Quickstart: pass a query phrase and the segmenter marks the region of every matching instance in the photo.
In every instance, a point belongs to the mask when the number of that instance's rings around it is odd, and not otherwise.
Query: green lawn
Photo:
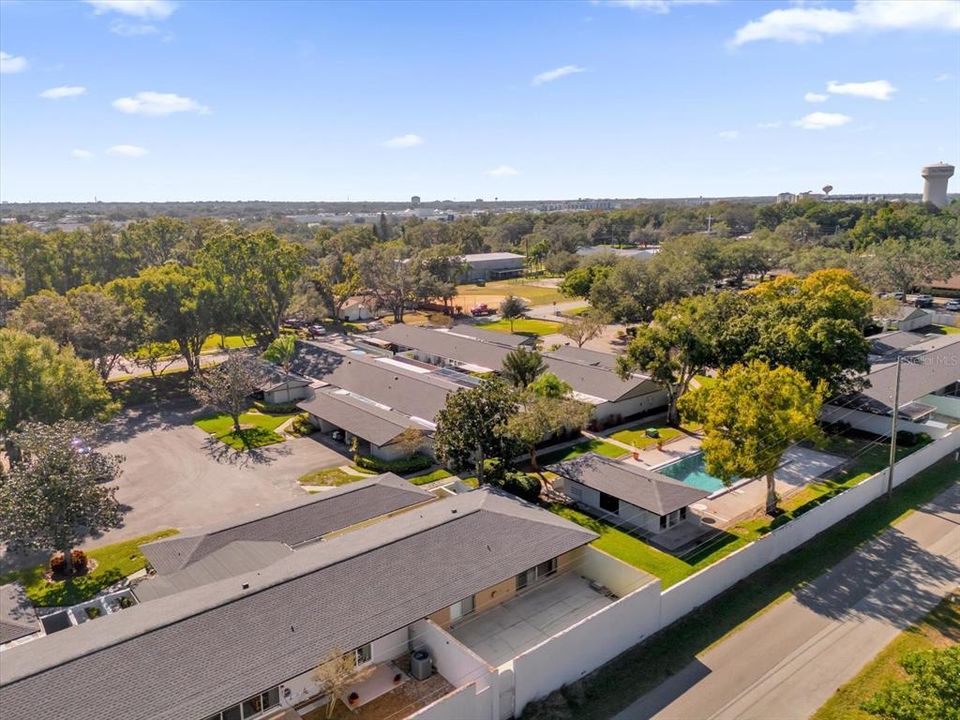
[[[922,328],[918,328],[915,332],[919,333],[936,334],[956,334],[960,333],[960,327],[941,325],[929,325]]]
[[[146,559],[138,549],[139,545],[176,534],[178,530],[168,529],[126,541],[101,547],[88,552],[88,558],[96,562],[96,566],[89,574],[64,581],[50,582],[43,576],[48,567],[40,565],[28,569],[6,573],[0,577],[0,584],[16,581],[23,585],[30,600],[37,606],[46,607],[71,605],[90,599],[104,588],[145,567]]]
[[[636,426],[613,433],[610,437],[615,440],[631,445],[639,449],[654,446],[658,443],[658,438],[650,438],[645,433],[645,429],[650,426],[641,424]],[[662,426],[653,426],[659,431],[659,440],[665,443],[671,440],[686,434],[680,429],[666,425]],[[689,434],[699,428],[695,425],[688,425],[684,427]]]
[[[357,470],[365,474],[361,475],[351,474],[337,467],[323,469],[306,474],[298,479],[299,483],[305,485],[320,485],[339,486],[373,476],[373,473],[368,473],[365,471]]]
[[[861,709],[861,704],[870,699],[892,681],[904,680],[907,676],[899,662],[909,653],[941,648],[960,642],[960,602],[945,599],[920,621],[900,634],[850,681],[839,688],[832,698],[817,711],[811,720],[876,720],[876,716]]]
[[[702,387],[708,387],[716,383],[716,378],[706,375],[695,375],[694,380]]]
[[[243,429],[239,434],[234,431],[232,419],[228,415],[220,414],[199,419],[194,421],[195,426],[212,435],[226,444],[238,450],[244,450],[282,442],[284,438],[274,431],[286,421],[296,416],[299,413],[281,414],[266,414],[258,412],[248,412],[240,415],[240,422]]]
[[[862,543],[872,538],[918,506],[928,501],[957,481],[957,462],[948,457],[897,488],[891,501],[880,499],[819,535],[804,545],[760,570],[642,644],[632,648],[591,674],[543,700],[528,705],[522,717],[526,720],[597,720],[609,718],[622,710],[633,701],[694,661],[697,655],[750,619],[803,584],[811,581],[832,567]]]
[[[562,301],[567,299],[555,288],[526,284],[522,278],[517,279],[488,282],[483,286],[473,284],[457,285],[457,293],[459,297],[506,295],[512,294],[524,298],[534,305],[539,305]]]
[[[521,318],[514,321],[512,332],[510,321],[505,319],[489,322],[479,323],[478,327],[487,330],[530,336],[541,336],[559,333],[562,326],[562,323],[526,318]]]
[[[539,465],[543,466],[571,459],[590,452],[594,452],[612,458],[619,458],[626,454],[627,450],[611,443],[593,439],[585,441],[564,449],[549,453],[538,458]]]
[[[418,475],[416,475],[406,478],[409,482],[415,485],[422,485],[447,478],[452,477],[452,473],[444,468],[439,468],[432,471]]]
[[[223,349],[234,349],[255,346],[255,340],[252,336],[232,335],[224,335],[216,333],[207,337],[204,341],[201,348],[201,353],[210,353],[219,351]],[[172,356],[181,354],[179,348],[175,342],[159,343],[158,345],[163,348],[168,356]],[[141,353],[138,351],[133,354],[134,357]]]

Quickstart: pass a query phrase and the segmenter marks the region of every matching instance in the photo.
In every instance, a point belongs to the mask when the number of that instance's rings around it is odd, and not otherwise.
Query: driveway
[[[103,450],[125,456],[116,498],[130,508],[124,518],[124,526],[87,543],[94,546],[125,539],[168,527],[183,529],[216,523],[255,511],[257,508],[304,495],[296,481],[302,475],[318,468],[343,464],[347,459],[320,441],[309,438],[298,438],[245,453],[234,451],[191,424],[199,412],[191,403],[162,406],[142,406],[127,410],[107,427],[107,436],[112,440]]]
[[[836,691],[903,630],[926,613],[960,584],[960,485],[955,485],[847,557],[825,574],[795,592],[789,599],[768,609],[698,657],[695,661],[616,716],[615,720],[689,720],[800,720],[809,717]]]

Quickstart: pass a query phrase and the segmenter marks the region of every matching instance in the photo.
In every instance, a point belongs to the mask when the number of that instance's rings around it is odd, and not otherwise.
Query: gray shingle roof
[[[140,547],[152,566],[161,575],[176,572],[237,541],[278,542],[288,546],[295,546],[370,519],[431,499],[430,493],[391,473],[351,483],[324,493],[279,504],[242,518],[145,544]]]
[[[368,441],[380,446],[388,444],[408,428],[430,431],[432,427],[412,419],[401,413],[383,408],[332,388],[321,388],[316,391],[313,397],[299,403],[298,407]]]
[[[431,355],[466,363],[493,371],[499,371],[505,358],[512,350],[508,347],[433,329],[409,325],[395,324],[375,333],[374,337],[394,344],[403,348],[414,348]]]
[[[333,648],[354,649],[544,561],[592,541],[598,536],[545,510],[487,489],[424,505],[419,509],[304,548],[265,569],[137,606],[6,651],[0,667],[4,720],[33,718],[195,720],[311,669]]]
[[[15,583],[0,586],[0,644],[11,642],[40,631],[40,624],[35,611],[26,596],[22,587]]]
[[[577,347],[573,345],[563,345],[548,354],[550,357],[612,370],[616,369],[616,356],[612,354]]]
[[[633,376],[624,380],[611,370],[601,367],[558,357],[553,353],[544,353],[543,355],[550,371],[572,387],[574,391],[594,396],[609,402],[617,401],[629,395],[640,395],[659,391],[661,387],[648,378]]]
[[[290,369],[297,374],[330,384],[370,398],[406,415],[432,420],[445,404],[446,396],[462,387],[431,373],[419,373],[379,361],[373,356],[353,353],[338,348],[299,341],[296,346],[297,352]]]
[[[549,467],[560,476],[605,493],[662,516],[705,498],[709,493],[685,484],[656,472],[614,460],[591,453]]]
[[[535,345],[535,338],[515,334],[498,332],[484,329],[475,325],[461,324],[457,324],[447,330],[450,334],[457,335],[462,335],[483,341],[512,348],[531,346]]]

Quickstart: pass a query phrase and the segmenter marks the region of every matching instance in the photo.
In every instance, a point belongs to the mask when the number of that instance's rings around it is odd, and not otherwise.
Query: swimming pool
[[[721,479],[711,475],[706,471],[703,453],[701,452],[683,458],[674,462],[656,469],[656,471],[666,476],[707,492],[714,493],[726,487]]]

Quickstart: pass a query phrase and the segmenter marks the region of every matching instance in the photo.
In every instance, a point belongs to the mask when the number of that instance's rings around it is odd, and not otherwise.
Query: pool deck
[[[664,465],[674,462],[699,451],[701,443],[701,438],[694,436],[685,435],[665,443],[662,450],[656,448],[655,446],[636,451],[637,460],[630,456],[623,461],[647,469],[655,469]]]

